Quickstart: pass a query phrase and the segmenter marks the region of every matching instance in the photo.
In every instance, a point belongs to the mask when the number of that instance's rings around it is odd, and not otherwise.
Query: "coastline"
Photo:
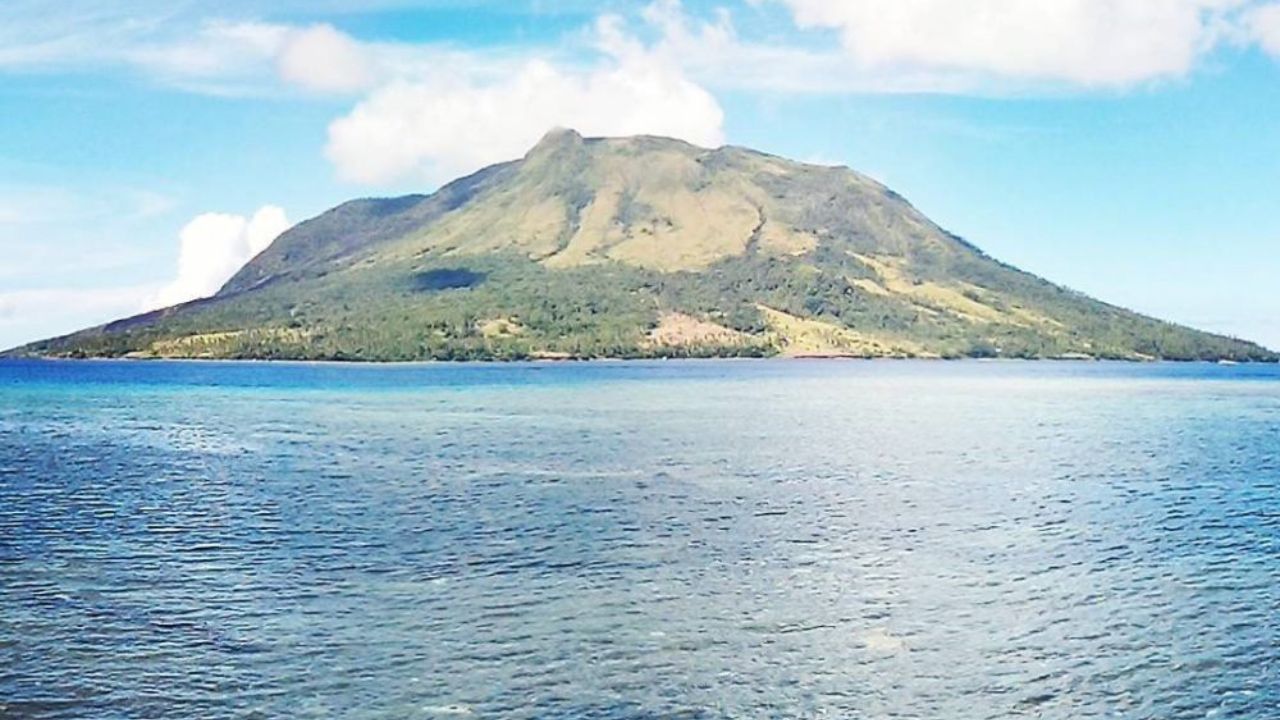
[[[953,357],[931,356],[865,356],[830,354],[782,354],[758,357],[723,355],[700,356],[508,358],[394,360],[326,358],[320,359],[286,358],[92,356],[78,357],[32,355],[15,355],[0,353],[0,362],[97,363],[131,363],[146,364],[175,363],[208,364],[314,365],[383,367],[404,366],[549,366],[583,364],[660,363],[672,362],[717,363],[880,363],[914,363],[1036,364],[1209,365],[1220,366],[1279,365],[1280,360],[1237,360],[1225,358],[1194,359],[1057,356],[1037,357]]]

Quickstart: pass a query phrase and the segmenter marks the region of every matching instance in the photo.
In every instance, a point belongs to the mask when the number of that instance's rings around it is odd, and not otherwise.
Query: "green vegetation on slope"
[[[217,296],[21,348],[24,354],[78,357],[109,356],[394,360],[556,357],[648,357],[794,354],[955,357],[1063,357],[1274,360],[1276,355],[1252,343],[1194,331],[1109,306],[997,262],[934,225],[896,194],[847,169],[808,166],[737,148],[707,150],[660,138],[585,139],[565,130],[550,135],[521,161],[494,166],[425,196],[351,202],[293,228],[236,275]]]
[[[139,355],[148,356],[382,360],[524,358],[542,356],[603,357],[651,357],[772,354],[787,350],[790,338],[772,328],[762,308],[851,330],[890,349],[868,352],[862,342],[810,350],[824,354],[1044,357],[1084,354],[1094,357],[1265,360],[1271,355],[1243,342],[1189,331],[1098,304],[1062,289],[1044,288],[1034,311],[1064,319],[1063,327],[956,320],[939,304],[937,310],[858,288],[841,267],[822,267],[809,258],[744,257],[726,260],[705,272],[664,273],[616,264],[553,270],[522,256],[488,255],[470,258],[464,268],[448,257],[429,257],[411,268],[274,283],[247,294],[222,297],[28,347],[33,353],[79,357]],[[649,340],[664,314],[679,312],[743,333],[749,341],[726,344],[658,345]]]

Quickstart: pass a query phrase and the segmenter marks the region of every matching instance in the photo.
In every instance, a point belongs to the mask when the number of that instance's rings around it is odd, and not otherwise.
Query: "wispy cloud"
[[[1247,18],[1246,31],[1250,39],[1256,42],[1266,51],[1280,60],[1280,3],[1272,3],[1255,8],[1248,13]]]
[[[707,88],[809,93],[926,91],[952,93],[1113,89],[1186,76],[1224,42],[1246,42],[1280,55],[1280,2],[1255,0],[903,0],[753,0],[708,12],[692,12],[678,0],[657,0],[618,17],[651,39],[647,49]],[[0,7],[0,70],[112,68],[139,73],[158,82],[197,92],[360,94],[397,82],[433,81],[449,69],[471,75],[551,59],[565,69],[586,69],[595,62],[594,31],[544,39],[540,46],[485,48],[483,53],[437,43],[364,42],[321,20],[292,25],[262,19],[273,13],[328,13],[329,22],[339,22],[349,3],[278,5],[246,2],[212,5],[69,0],[56,14],[33,0],[12,0]],[[791,22],[790,28],[744,34],[734,23],[750,6],[769,7]],[[542,12],[540,3],[494,5],[514,14]]]
[[[143,285],[109,287],[64,287],[0,291],[0,349],[5,349],[44,337],[72,332],[140,312],[144,300],[156,291],[155,286]]]
[[[0,184],[0,241],[15,227],[57,224],[86,224],[105,220],[122,221],[144,220],[164,214],[174,208],[174,200],[167,195],[152,190],[126,187],[88,190],[57,186]]]

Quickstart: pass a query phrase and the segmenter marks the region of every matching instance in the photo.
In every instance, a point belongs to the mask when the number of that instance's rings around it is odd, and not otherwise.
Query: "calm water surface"
[[[861,362],[732,362],[400,366],[0,362],[0,718],[436,718],[1280,718],[1280,368],[1258,366]]]

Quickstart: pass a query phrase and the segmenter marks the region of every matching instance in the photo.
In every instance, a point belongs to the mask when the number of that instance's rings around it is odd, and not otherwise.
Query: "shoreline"
[[[764,357],[720,356],[674,357],[585,357],[504,359],[500,358],[449,360],[433,359],[411,360],[219,358],[209,357],[57,357],[30,355],[0,355],[0,362],[99,363],[111,362],[148,364],[153,363],[302,365],[320,365],[365,367],[428,366],[553,366],[579,364],[598,364],[692,362],[776,363],[791,362],[822,363],[876,362],[897,363],[911,362],[951,364],[956,363],[993,364],[1082,364],[1166,365],[1267,366],[1280,364],[1279,360],[1187,359],[1150,358],[1034,357],[989,357],[891,356],[870,357],[830,354],[794,355],[780,355]]]

